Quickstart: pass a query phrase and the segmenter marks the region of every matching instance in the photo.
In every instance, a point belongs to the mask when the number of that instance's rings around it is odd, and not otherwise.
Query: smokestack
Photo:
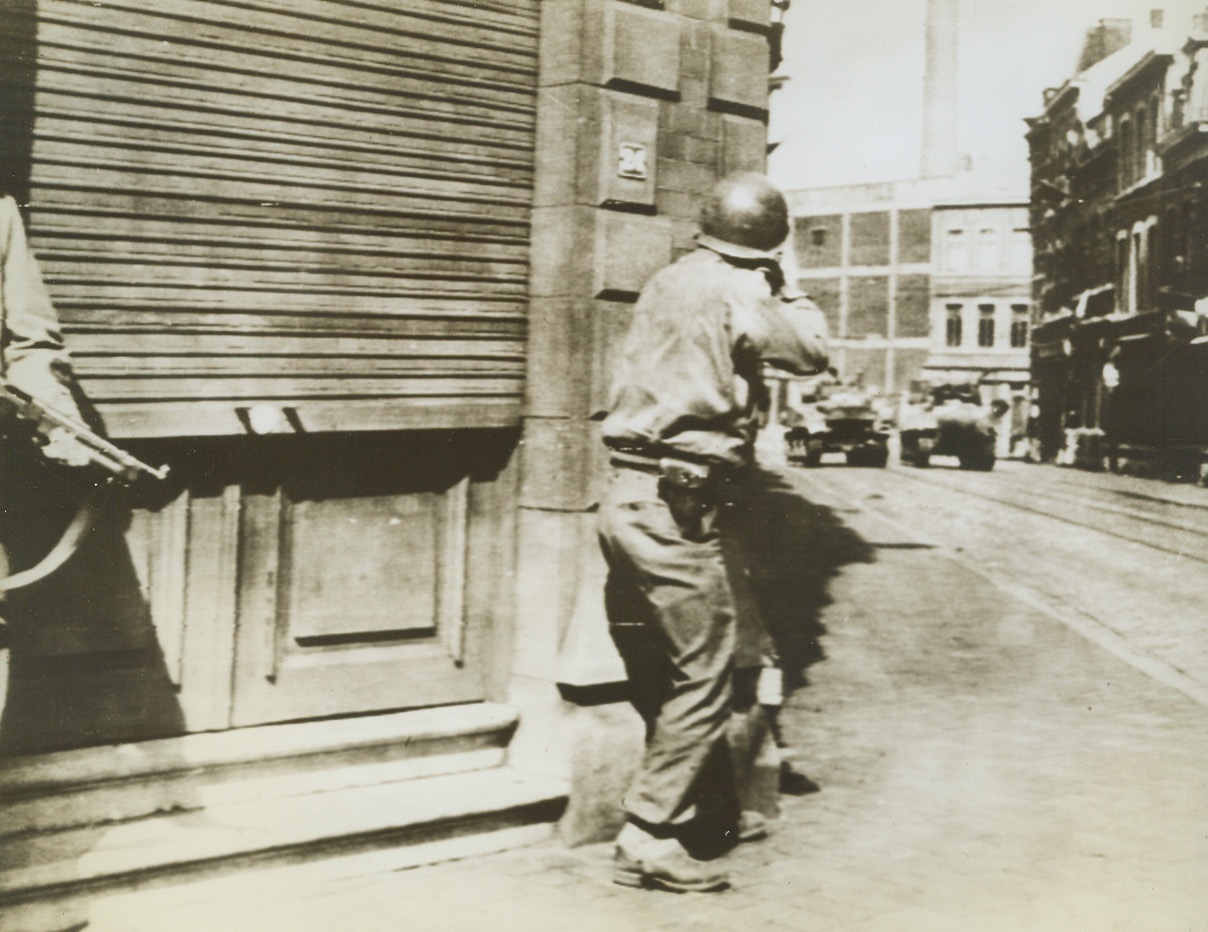
[[[959,165],[957,134],[957,40],[958,0],[928,0],[926,27],[926,67],[924,79],[924,101],[921,173],[923,177],[945,177],[955,174]]]

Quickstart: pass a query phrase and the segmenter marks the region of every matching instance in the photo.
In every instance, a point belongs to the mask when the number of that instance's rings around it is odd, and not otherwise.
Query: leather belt
[[[700,474],[702,470],[707,474],[709,481],[726,481],[738,475],[740,468],[718,463],[705,465],[700,462],[671,454],[662,457],[633,449],[617,448],[609,448],[609,461],[612,466],[644,472],[655,475],[663,475],[676,464],[681,465],[687,473]]]
[[[615,449],[610,449],[609,454],[609,461],[611,465],[622,468],[632,469],[657,475],[660,473],[660,459],[633,452]]]

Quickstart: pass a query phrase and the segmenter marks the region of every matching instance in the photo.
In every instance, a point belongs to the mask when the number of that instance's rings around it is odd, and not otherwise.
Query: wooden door
[[[234,726],[470,701],[485,697],[484,642],[502,618],[501,582],[506,569],[496,535],[510,537],[505,526],[513,506],[495,467],[483,471],[485,447],[466,432],[422,432],[410,434],[291,440],[266,453],[260,482],[245,489],[241,515],[233,722]]]

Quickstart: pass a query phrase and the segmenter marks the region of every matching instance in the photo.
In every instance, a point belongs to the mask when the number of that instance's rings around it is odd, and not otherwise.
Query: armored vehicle
[[[994,422],[995,411],[982,403],[975,387],[970,385],[943,385],[932,389],[930,401],[921,406],[909,408],[902,420],[900,436],[902,462],[919,467],[929,466],[932,455],[956,456],[962,469],[986,471],[992,470],[995,464],[997,431]]]
[[[790,407],[786,435],[789,462],[800,462],[809,467],[818,466],[825,453],[844,453],[847,464],[880,467],[886,466],[889,457],[888,436],[882,416],[875,407],[873,396],[863,388],[838,385],[820,385],[813,401]]]

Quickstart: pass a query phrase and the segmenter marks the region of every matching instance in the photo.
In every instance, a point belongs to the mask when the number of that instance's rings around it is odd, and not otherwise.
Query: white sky
[[[926,0],[793,0],[786,19],[783,73],[791,77],[787,85],[773,95],[771,138],[782,143],[771,157],[769,171],[774,180],[788,189],[917,177],[919,165]],[[1169,15],[1187,15],[1205,0],[963,0],[959,0],[958,127],[960,150],[974,158],[1010,161],[1024,179],[1028,170],[1023,118],[1041,113],[1043,88],[1060,84],[1072,75],[1086,30],[1105,17],[1144,15],[1139,25],[1145,29],[1149,7],[1165,7]]]

